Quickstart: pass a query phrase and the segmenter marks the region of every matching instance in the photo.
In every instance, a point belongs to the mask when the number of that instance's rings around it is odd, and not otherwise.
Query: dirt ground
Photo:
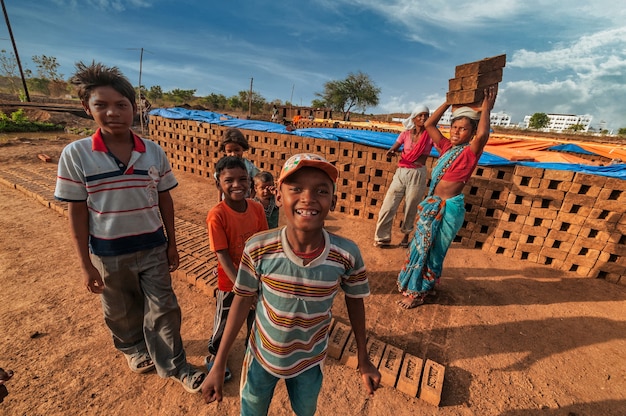
[[[365,393],[356,371],[328,358],[318,415],[552,415],[626,415],[626,287],[595,279],[585,279],[549,268],[453,245],[447,257],[437,298],[409,312],[397,306],[396,276],[406,254],[402,248],[377,249],[371,245],[375,222],[333,213],[326,223],[329,230],[359,242],[368,269],[372,295],[366,299],[367,333],[418,357],[431,359],[446,366],[441,404],[438,408],[389,387],[381,387],[371,399]],[[224,402],[206,406],[199,395],[186,394],[178,384],[151,373],[141,376],[130,372],[122,355],[115,350],[103,321],[99,299],[85,290],[65,218],[15,189],[0,185],[0,367],[16,372],[6,386],[9,394],[0,405],[0,414],[14,415],[135,414],[165,415],[192,414],[239,415],[238,388],[244,339],[239,340],[229,362],[235,378],[225,386]],[[215,301],[185,281],[173,281],[183,314],[182,336],[190,363],[201,365],[212,326]],[[46,165],[53,177],[60,150],[75,137],[65,134],[45,135],[8,135],[0,139],[0,170]],[[207,212],[216,199],[211,183],[186,173],[176,172],[180,185],[173,192],[177,216],[202,226]],[[269,414],[291,415],[284,385],[280,382]],[[348,322],[343,299],[338,295],[333,310],[337,319]],[[36,159],[39,152],[52,156],[50,165]]]

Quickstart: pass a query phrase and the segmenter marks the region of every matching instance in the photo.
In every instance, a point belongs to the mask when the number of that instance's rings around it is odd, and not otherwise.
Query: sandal
[[[180,383],[187,392],[192,393],[197,393],[201,390],[202,384],[205,378],[206,374],[203,372],[195,369],[190,365],[188,364],[186,369],[182,370],[176,375],[170,376],[170,378]]]
[[[130,354],[125,354],[126,359],[131,371],[140,374],[146,373],[155,369],[155,365],[147,351]]]
[[[208,372],[210,372],[213,366],[215,357],[211,354],[209,354],[209,355],[205,357],[204,362],[206,368]],[[232,379],[232,373],[228,367],[227,365],[225,369],[224,382],[226,382]]]

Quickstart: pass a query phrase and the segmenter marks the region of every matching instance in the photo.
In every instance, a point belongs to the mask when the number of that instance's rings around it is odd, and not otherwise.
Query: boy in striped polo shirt
[[[130,130],[137,110],[134,87],[116,67],[108,67],[96,62],[89,65],[79,62],[71,82],[77,87],[78,95],[87,114],[93,117],[99,128],[92,136],[71,143],[65,147],[59,160],[55,197],[67,202],[71,234],[83,272],[83,283],[89,292],[100,295],[105,321],[112,335],[115,347],[124,354],[131,370],[137,373],[144,373],[155,369],[161,377],[170,377],[182,384],[187,392],[198,393],[205,374],[192,367],[187,361],[180,334],[181,311],[172,287],[170,272],[176,270],[179,261],[174,228],[174,207],[170,191],[177,183],[164,151],[154,142],[140,138]]]
[[[276,384],[280,379],[284,379],[288,390],[292,408],[297,415],[314,415],[322,382],[322,365],[326,356],[333,300],[340,286],[345,293],[345,299],[358,350],[358,366],[369,395],[374,393],[379,384],[380,374],[370,361],[366,349],[365,315],[363,298],[369,295],[369,286],[362,257],[356,243],[328,232],[324,228],[324,220],[336,204],[335,188],[338,172],[334,166],[318,155],[310,154],[297,154],[287,160],[279,177],[276,203],[284,210],[287,226],[256,234],[246,244],[234,289],[235,295],[220,348],[211,371],[203,384],[202,393],[206,402],[221,401],[227,356],[240,328],[257,296],[255,325],[248,346],[244,360],[240,390],[242,415],[260,415],[267,414]]]

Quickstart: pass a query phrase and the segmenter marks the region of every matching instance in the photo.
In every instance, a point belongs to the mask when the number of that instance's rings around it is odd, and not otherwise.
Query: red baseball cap
[[[299,169],[303,167],[311,167],[319,169],[325,172],[329,176],[333,183],[336,183],[338,175],[338,171],[336,167],[319,155],[310,153],[302,153],[300,154],[296,154],[290,157],[284,164],[279,177],[278,182],[279,185],[289,176],[291,175]]]

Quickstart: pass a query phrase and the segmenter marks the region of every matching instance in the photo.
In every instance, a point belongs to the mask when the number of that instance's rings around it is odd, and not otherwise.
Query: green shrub
[[[63,126],[49,123],[34,121],[29,121],[23,109],[19,109],[11,114],[10,118],[4,113],[0,111],[0,132],[6,133],[11,132],[26,132],[49,131],[63,130]]]
[[[28,119],[23,109],[21,109],[21,108],[11,114],[11,118],[14,122],[19,123],[28,122]]]

